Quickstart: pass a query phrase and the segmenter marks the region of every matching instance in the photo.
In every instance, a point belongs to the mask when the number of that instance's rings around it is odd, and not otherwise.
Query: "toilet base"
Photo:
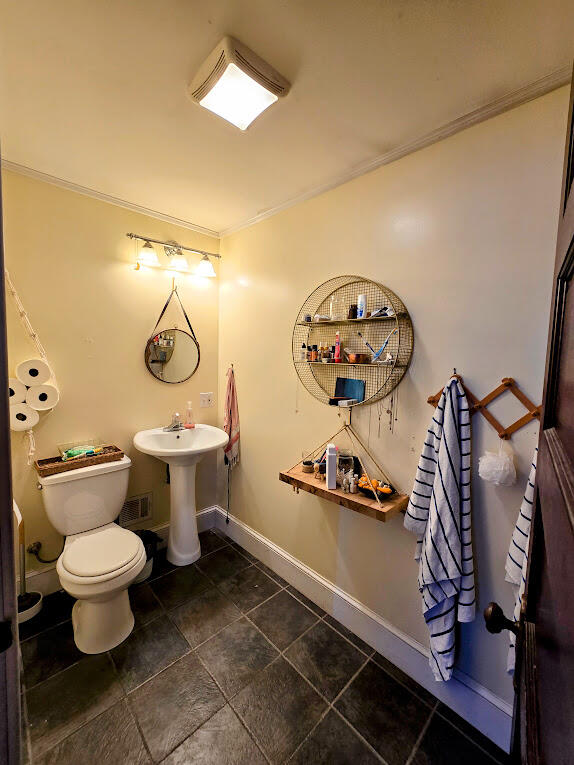
[[[124,641],[134,628],[134,618],[130,605],[128,591],[125,589],[107,599],[97,600],[77,600],[72,609],[72,620],[75,643],[79,650],[87,654],[99,654],[112,649]]]

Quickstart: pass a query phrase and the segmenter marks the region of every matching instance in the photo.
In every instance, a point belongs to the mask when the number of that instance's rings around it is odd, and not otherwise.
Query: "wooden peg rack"
[[[518,430],[534,419],[540,420],[541,413],[540,406],[534,405],[521,390],[513,378],[503,378],[500,385],[481,399],[477,398],[464,383],[460,375],[454,374],[461,383],[469,402],[471,416],[477,412],[481,413],[498,434],[501,439],[508,440]],[[506,428],[488,411],[487,406],[508,390],[523,404],[527,411],[525,415]],[[441,397],[443,388],[436,394],[428,398],[427,402],[436,408]]]

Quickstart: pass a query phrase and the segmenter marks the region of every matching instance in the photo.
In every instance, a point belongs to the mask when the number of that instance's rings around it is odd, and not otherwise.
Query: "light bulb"
[[[186,259],[183,255],[178,255],[180,256],[175,256],[171,258],[170,263],[171,268],[175,270],[182,271],[188,271],[189,267],[188,263]]]
[[[159,266],[159,260],[157,254],[149,241],[145,241],[139,252],[139,256],[137,261],[139,265],[146,266]]]
[[[244,131],[258,115],[278,100],[277,96],[264,87],[234,64],[230,63],[221,77],[199,103],[206,108],[240,128]]]
[[[198,264],[195,269],[195,274],[199,276],[211,278],[216,277],[216,273],[212,264],[208,256],[205,254]]]

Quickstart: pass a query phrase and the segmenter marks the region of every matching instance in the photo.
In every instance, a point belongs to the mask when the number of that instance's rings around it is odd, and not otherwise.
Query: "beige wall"
[[[169,520],[169,488],[165,483],[165,465],[154,458],[134,451],[131,437],[138,430],[168,423],[173,410],[184,412],[187,399],[192,399],[197,420],[215,424],[216,408],[199,410],[199,391],[217,391],[218,280],[178,278],[179,291],[201,346],[201,363],[196,374],[186,384],[170,385],[157,381],[147,371],[143,358],[145,345],[171,288],[171,277],[163,271],[134,272],[135,244],[124,236],[129,230],[217,253],[219,240],[28,178],[8,172],[2,175],[6,264],[32,322],[41,339],[56,373],[61,390],[61,401],[51,414],[43,414],[35,433],[39,458],[57,454],[56,444],[96,436],[121,447],[133,459],[128,496],[153,491],[154,510],[153,526]],[[62,541],[45,516],[33,466],[27,467],[24,433],[12,433],[14,495],[25,519],[27,540],[42,540],[44,557],[55,557]],[[18,362],[36,354],[21,326],[11,296],[7,296],[9,364],[12,375]],[[198,469],[197,503],[201,509],[215,501],[215,460],[205,460]],[[168,315],[182,329],[185,321],[172,300]],[[28,566],[35,567],[35,560],[28,555]]]
[[[383,282],[400,295],[410,312],[416,334],[412,364],[399,389],[398,420],[392,435],[383,416],[379,438],[376,406],[364,407],[353,422],[402,490],[410,492],[423,440],[432,412],[425,400],[445,383],[454,365],[477,396],[486,394],[505,376],[514,376],[530,399],[541,399],[568,93],[561,89],[223,239],[220,297],[219,383],[221,403],[228,363],[235,362],[240,411],[242,462],[233,479],[232,513],[424,645],[428,644],[416,583],[413,536],[404,530],[401,516],[382,524],[305,493],[295,494],[277,479],[278,473],[339,429],[336,411],[315,401],[298,383],[290,355],[292,325],[301,304],[317,285],[338,274],[355,273]],[[493,598],[512,612],[512,593],[504,578],[505,556],[537,437],[537,426],[530,424],[513,438],[520,480],[514,488],[497,488],[481,481],[476,471],[478,456],[500,444],[494,431],[477,416],[473,421],[473,521],[480,610]],[[503,698],[511,700],[511,683],[505,674],[506,638],[487,635],[481,617],[463,629],[461,669]],[[514,401],[504,399],[493,410],[508,425],[521,411]]]
[[[217,240],[12,173],[3,173],[6,263],[56,370],[62,391],[61,403],[36,429],[39,457],[55,454],[57,443],[96,434],[126,449],[134,461],[129,494],[154,491],[155,524],[168,519],[168,493],[162,463],[134,451],[130,441],[136,430],[161,424],[190,397],[202,422],[215,422],[215,410],[199,410],[199,390],[217,390],[222,404],[228,363],[235,362],[241,418],[242,462],[233,479],[232,513],[424,645],[428,642],[416,585],[413,537],[402,528],[402,516],[383,525],[279,483],[276,475],[340,427],[336,412],[311,398],[297,380],[289,355],[293,320],[303,300],[319,283],[342,273],[357,273],[385,283],[405,300],[415,327],[415,351],[410,369],[399,388],[398,420],[392,435],[383,414],[379,436],[376,406],[358,410],[353,422],[400,488],[409,493],[431,411],[425,399],[441,387],[455,365],[475,394],[482,395],[511,374],[533,400],[540,401],[568,92],[562,89],[374,172],[222,240],[222,279],[198,284],[181,279],[180,290],[202,348],[201,366],[191,381],[179,386],[163,385],[146,373],[142,349],[171,286],[167,274],[133,272],[134,248],[124,235],[131,230],[217,252]],[[520,477],[516,488],[496,488],[473,476],[474,530],[480,608],[495,598],[510,612],[513,594],[503,580],[505,555],[538,431],[532,424],[513,437]],[[504,672],[506,640],[486,634],[481,619],[463,628],[462,669],[497,694],[510,700],[512,687]],[[26,465],[24,437],[13,433],[14,492],[26,518],[28,540],[41,539],[45,556],[57,555],[61,541],[45,517],[33,470]],[[33,352],[8,298],[10,368]],[[198,507],[215,501],[214,463],[205,461],[198,472]],[[475,417],[473,445],[475,467],[480,454],[499,445],[493,430]],[[496,403],[493,411],[507,424],[522,412],[513,400]],[[224,476],[220,475],[219,501],[225,505]]]

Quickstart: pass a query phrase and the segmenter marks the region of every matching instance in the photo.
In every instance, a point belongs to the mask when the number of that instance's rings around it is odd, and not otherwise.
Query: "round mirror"
[[[187,332],[176,328],[162,330],[150,338],[147,343],[145,351],[145,364],[154,377],[163,382],[174,384],[183,382],[192,376],[198,367],[200,358],[200,348],[195,338]]]

